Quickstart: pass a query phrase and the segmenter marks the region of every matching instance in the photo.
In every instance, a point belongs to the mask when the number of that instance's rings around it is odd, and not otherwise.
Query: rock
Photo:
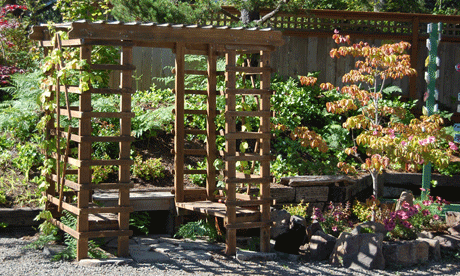
[[[273,208],[271,210],[271,219],[274,223],[270,230],[271,239],[276,239],[280,234],[284,233],[289,230],[289,228],[290,220],[291,216],[287,210],[283,209],[280,210]]]
[[[445,234],[437,236],[434,239],[438,240],[440,243],[440,247],[447,250],[457,250],[459,249],[460,241],[460,237],[448,234]]]
[[[303,217],[301,216],[295,215],[290,217],[290,223],[289,228],[291,229],[295,227],[295,225],[300,225],[305,227],[306,229],[306,219]]]
[[[386,186],[384,187],[383,196],[385,198],[398,198],[401,194],[403,192],[408,190],[404,188],[400,188],[394,187]]]
[[[334,249],[337,238],[331,235],[325,233],[321,231],[317,231],[315,235],[312,236],[309,245],[311,257],[311,259],[316,260],[325,260],[329,259],[330,256]]]
[[[310,242],[311,238],[317,231],[322,231],[323,233],[323,230],[320,224],[317,220],[314,220],[311,225],[308,226],[306,232],[307,236],[306,239],[306,243]]]
[[[460,212],[450,211],[448,211],[445,213],[446,217],[446,222],[447,226],[452,227],[454,227],[460,225]]]
[[[456,236],[460,236],[460,225],[456,225],[458,226],[448,228],[448,232],[452,235]]]
[[[243,251],[239,250],[236,254],[236,259],[240,261],[256,261],[254,260],[261,261],[268,261],[275,260],[277,255],[274,253],[259,252],[249,251]]]
[[[421,240],[411,240],[409,241],[402,241],[385,243],[383,246],[383,251],[387,264],[406,266],[411,266],[420,263],[428,261],[429,253],[429,243]]]
[[[306,234],[306,225],[305,227],[306,222],[305,218],[298,216],[291,216],[290,229],[284,233],[280,234],[276,239],[274,249],[281,252],[292,254],[298,254],[301,245],[305,244]]]
[[[438,261],[441,259],[441,255],[440,246],[439,240],[434,239],[430,238],[418,238],[417,240],[423,241],[428,243],[429,247],[429,259],[432,260]]]
[[[411,191],[405,191],[403,192],[402,192],[399,198],[396,206],[395,211],[401,210],[402,208],[401,206],[403,202],[408,202],[411,207],[413,204],[414,197]]]
[[[382,223],[369,221],[367,222],[365,222],[358,225],[352,230],[351,234],[355,235],[360,234],[363,228],[368,228],[372,229],[372,232],[375,233],[381,233],[385,236],[386,235],[388,231],[386,230],[384,225]]]
[[[67,248],[67,246],[63,245],[58,245],[48,244],[50,245],[46,245],[43,249],[43,254],[46,256],[51,257],[57,254],[59,254],[66,250]]]
[[[370,233],[354,235],[344,232],[342,232],[336,242],[336,244],[330,259],[331,264],[336,265],[341,265],[348,268],[359,269],[385,269],[385,260],[383,256],[382,246],[383,238],[383,234],[379,233]]]
[[[417,237],[419,238],[428,239],[433,239],[435,237],[433,233],[431,232],[425,231],[421,231],[423,232],[417,233]]]
[[[78,262],[78,264],[82,266],[93,267],[99,267],[105,265],[113,265],[117,266],[129,264],[133,262],[133,260],[128,258],[113,258],[109,259],[83,259]]]

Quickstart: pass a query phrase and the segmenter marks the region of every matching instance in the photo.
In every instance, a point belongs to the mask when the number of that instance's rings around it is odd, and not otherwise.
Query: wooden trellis
[[[90,87],[89,91],[81,91],[78,86],[58,85],[51,88],[58,103],[70,93],[78,94],[80,106],[58,106],[47,126],[48,140],[58,137],[64,139],[66,147],[60,147],[61,139],[55,139],[59,150],[46,157],[56,161],[56,169],[48,178],[51,187],[47,190],[47,209],[52,211],[54,224],[77,239],[77,259],[86,258],[88,253],[88,240],[97,237],[118,236],[118,255],[123,256],[128,254],[128,240],[131,233],[128,228],[129,214],[133,210],[129,203],[130,167],[131,119],[134,115],[131,111],[132,77],[132,46],[171,48],[176,55],[175,81],[175,195],[176,207],[224,218],[227,235],[227,254],[234,254],[236,250],[236,229],[261,228],[261,251],[269,252],[270,222],[270,88],[270,52],[283,43],[281,33],[268,29],[251,29],[205,26],[193,26],[147,23],[149,24],[110,22],[89,23],[85,21],[54,25],[55,29],[67,32],[68,40],[55,39],[58,43],[52,43],[47,26],[34,26],[30,39],[39,40],[41,46],[47,49],[67,47],[80,47],[80,59],[86,60],[92,70],[119,70],[121,75],[119,88],[113,89],[98,89]],[[120,47],[120,65],[91,64],[91,48],[95,45],[110,45]],[[97,137],[92,135],[91,122],[92,118],[120,118],[120,135],[115,137]],[[93,112],[91,94],[120,94],[120,108],[118,112]],[[118,183],[91,184],[92,166],[118,165]],[[94,189],[119,189],[119,204],[115,207],[100,207],[93,204],[91,196]],[[118,143],[120,155],[117,160],[93,160],[92,147],[93,142]],[[219,173],[214,166],[216,158],[222,158],[225,163],[225,201],[218,202],[216,196],[216,178]],[[184,176],[188,174],[207,174],[207,184],[205,189],[184,189]],[[236,111],[236,104],[239,95],[255,95],[258,99],[258,109],[253,111]],[[202,55],[207,57],[208,70],[202,71],[186,69],[185,55]],[[184,86],[186,75],[201,75],[207,77],[207,90],[191,90]],[[192,170],[184,168],[184,159],[187,155],[206,156],[207,170]],[[237,54],[260,53],[260,67],[239,67],[236,62]],[[206,95],[206,107],[201,110],[187,110],[187,96],[192,94]],[[206,149],[187,148],[186,137],[190,134],[206,134]],[[259,130],[245,131],[237,126],[238,118],[254,117],[260,120]],[[239,172],[236,167],[238,161],[250,161],[259,162],[259,173],[255,175]],[[250,89],[236,86],[236,77],[242,74],[253,75],[261,83]],[[186,124],[188,116],[203,116],[206,120],[206,130],[191,129]],[[77,218],[77,228],[73,229],[63,224],[59,218],[63,210],[75,214]],[[254,153],[240,152],[237,146],[242,140],[255,141],[258,146]],[[237,193],[237,184],[247,185],[249,191],[251,186],[260,185],[258,196],[245,195]],[[78,129],[62,128],[61,117],[78,119]],[[219,112],[225,112],[225,131],[217,133],[215,122]],[[225,152],[217,152],[216,143],[217,135],[223,135],[226,141]],[[225,75],[227,88],[223,91],[216,91],[218,75]],[[225,71],[217,72],[217,58],[225,55],[226,63]],[[217,110],[216,98],[220,94],[225,96],[225,110]],[[78,149],[78,157],[69,156],[71,144]],[[73,173],[78,175],[77,181],[68,180]],[[72,194],[78,198],[74,204],[69,199]],[[64,192],[63,186],[68,187],[72,192]],[[71,169],[68,165],[74,166],[78,169]]]

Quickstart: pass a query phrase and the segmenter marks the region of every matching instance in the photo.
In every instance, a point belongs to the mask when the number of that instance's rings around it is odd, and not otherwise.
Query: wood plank
[[[136,67],[132,64],[127,64],[123,65],[117,64],[91,64],[90,67],[93,70],[116,70],[131,71],[136,70]]]
[[[247,139],[270,139],[271,137],[271,133],[250,132],[249,132],[228,132],[225,134],[225,138],[228,140]]]
[[[185,129],[184,120],[185,111],[184,113],[185,97],[184,98],[185,89],[185,48],[185,44],[179,41],[175,46],[176,59],[175,62],[175,114],[176,114],[174,130],[175,131],[174,148],[175,159],[174,164],[175,172],[174,176],[175,198],[176,203],[184,201],[184,144],[185,138],[184,127]]]
[[[249,200],[241,201],[243,200],[231,201],[226,200],[225,204],[228,205],[243,207],[259,206],[263,204],[273,204],[273,199],[260,199],[256,200],[252,199],[250,200]]]
[[[231,72],[237,72],[255,74],[261,74],[265,72],[267,72],[271,73],[272,71],[273,70],[269,67],[262,67],[264,68],[258,67],[245,67],[231,66],[227,66],[226,69],[226,71]]]
[[[217,173],[214,164],[217,158],[216,131],[216,126],[215,122],[217,114],[217,105],[216,101],[217,89],[217,64],[216,45],[208,45],[208,53],[207,72],[208,76],[207,83],[207,107],[206,130],[207,134],[206,145],[207,154],[206,163],[207,176],[206,181],[207,199],[212,201],[215,199],[216,181]]]
[[[206,156],[207,154],[207,150],[205,149],[184,149],[184,155],[197,156]]]
[[[224,115],[231,117],[270,117],[272,116],[272,112],[270,111],[228,111],[224,113],[226,114]]]
[[[261,222],[270,221],[270,184],[271,180],[270,173],[270,161],[263,160],[260,165],[260,170],[261,178],[265,179],[269,178],[270,180],[266,182],[261,182],[261,186],[260,190],[262,203],[261,210]],[[263,252],[270,252],[270,225],[264,225],[260,227],[260,250]],[[270,115],[260,117],[260,127],[259,131],[270,136],[271,134],[271,130]],[[265,137],[259,140],[260,146],[260,155],[270,155],[270,137]],[[270,112],[270,95],[265,94],[260,97],[260,110],[267,112]],[[270,68],[270,51],[262,51],[260,59],[260,66],[263,68]],[[261,77],[260,84],[261,89],[270,89],[270,83],[271,77],[269,72],[267,69]]]
[[[83,45],[84,41],[83,39],[71,39],[67,40],[62,40],[61,42],[61,46],[64,47],[72,47],[79,46]],[[54,43],[50,40],[44,40],[39,42],[41,47],[54,47]]]
[[[68,226],[58,220],[54,218],[50,218],[50,222],[55,226],[67,233],[73,237],[77,239],[80,239],[81,235],[81,233],[80,233]]]
[[[96,231],[86,232],[80,233],[80,236],[83,237],[88,238],[92,238],[113,237],[120,237],[120,236],[124,237],[128,237],[133,235],[133,231],[131,230],[99,230],[101,231]]]
[[[197,201],[195,202],[176,202],[176,207],[192,211],[210,215],[218,217],[225,218],[227,214],[226,213],[226,207],[224,203],[213,202],[209,201]],[[247,209],[238,207],[232,207],[235,208],[235,213],[236,217],[246,217],[246,216],[251,218],[255,215],[258,216],[259,212],[252,210]]]
[[[87,112],[83,111],[71,110],[70,115],[74,118],[84,119],[91,118],[131,118],[135,117],[135,113],[133,112]],[[61,115],[65,116],[69,116],[69,112],[65,109],[60,109],[60,111]]]
[[[272,180],[272,178],[271,177],[267,177],[249,178],[235,178],[237,177],[231,178],[230,177],[224,181],[227,183],[231,183],[235,184],[238,183],[252,183],[269,184]]]
[[[278,46],[284,43],[280,31],[262,31],[238,29],[222,29],[216,28],[208,29],[199,27],[195,28],[174,28],[170,26],[150,26],[119,24],[121,25],[105,25],[102,29],[98,23],[77,22],[73,22],[71,30],[69,33],[69,38],[80,38],[101,39],[110,38],[113,40],[125,40],[155,42],[175,42],[179,41],[192,44],[199,41],[203,44],[218,44],[225,40],[229,44],[238,44],[261,45]],[[35,39],[40,35],[32,35],[31,37]]]
[[[226,229],[249,229],[254,228],[269,227],[274,223],[270,221],[258,221],[256,222],[242,222],[233,224],[229,224],[225,225]]]
[[[233,156],[226,153],[223,154],[226,161],[269,161],[272,159],[271,155],[263,155],[251,153],[244,153],[236,152]]]
[[[198,135],[205,135],[207,134],[207,130],[195,129],[186,129],[184,130],[185,134]]]
[[[184,93],[187,95],[206,95],[208,94],[206,90],[194,90],[186,89]]]
[[[259,89],[227,89],[226,88],[225,93],[229,94],[248,95],[252,95],[273,94],[273,91],[269,89],[263,89],[265,90]]]

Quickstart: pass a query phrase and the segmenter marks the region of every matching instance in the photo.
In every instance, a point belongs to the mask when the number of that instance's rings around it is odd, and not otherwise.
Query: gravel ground
[[[233,257],[228,257],[215,252],[209,260],[174,259],[165,262],[147,263],[138,263],[134,262],[119,265],[109,264],[92,267],[81,265],[77,262],[58,261],[54,262],[40,250],[24,249],[23,247],[31,242],[29,236],[35,233],[14,230],[8,231],[3,230],[0,234],[0,275],[57,275],[61,276],[80,275],[167,275],[173,276],[186,275],[460,275],[460,262],[452,262],[429,263],[408,269],[388,270],[355,270],[333,267],[325,262],[293,261],[284,260],[257,262],[245,262],[239,261]]]

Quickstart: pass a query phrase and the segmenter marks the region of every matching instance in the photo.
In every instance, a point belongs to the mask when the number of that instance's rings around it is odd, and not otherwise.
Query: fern
[[[64,233],[64,243],[68,246],[65,250],[53,256],[53,260],[57,261],[62,259],[65,260],[72,260],[76,258],[77,244],[77,240],[68,233]],[[93,241],[89,241],[88,247],[88,253],[89,257],[94,258],[101,259],[109,257],[103,252],[99,249],[97,244]],[[61,222],[71,228],[76,230],[77,219],[75,215],[70,213],[71,212],[63,211],[64,216],[61,217]]]
[[[36,132],[36,126],[41,116],[39,101],[39,98],[42,92],[40,86],[42,75],[40,71],[33,71],[35,72],[22,74],[15,74],[11,76],[12,87],[0,88],[2,91],[6,92],[10,99],[1,103],[0,104],[0,131],[8,131],[13,133],[13,135],[23,140],[28,139],[31,133]]]

